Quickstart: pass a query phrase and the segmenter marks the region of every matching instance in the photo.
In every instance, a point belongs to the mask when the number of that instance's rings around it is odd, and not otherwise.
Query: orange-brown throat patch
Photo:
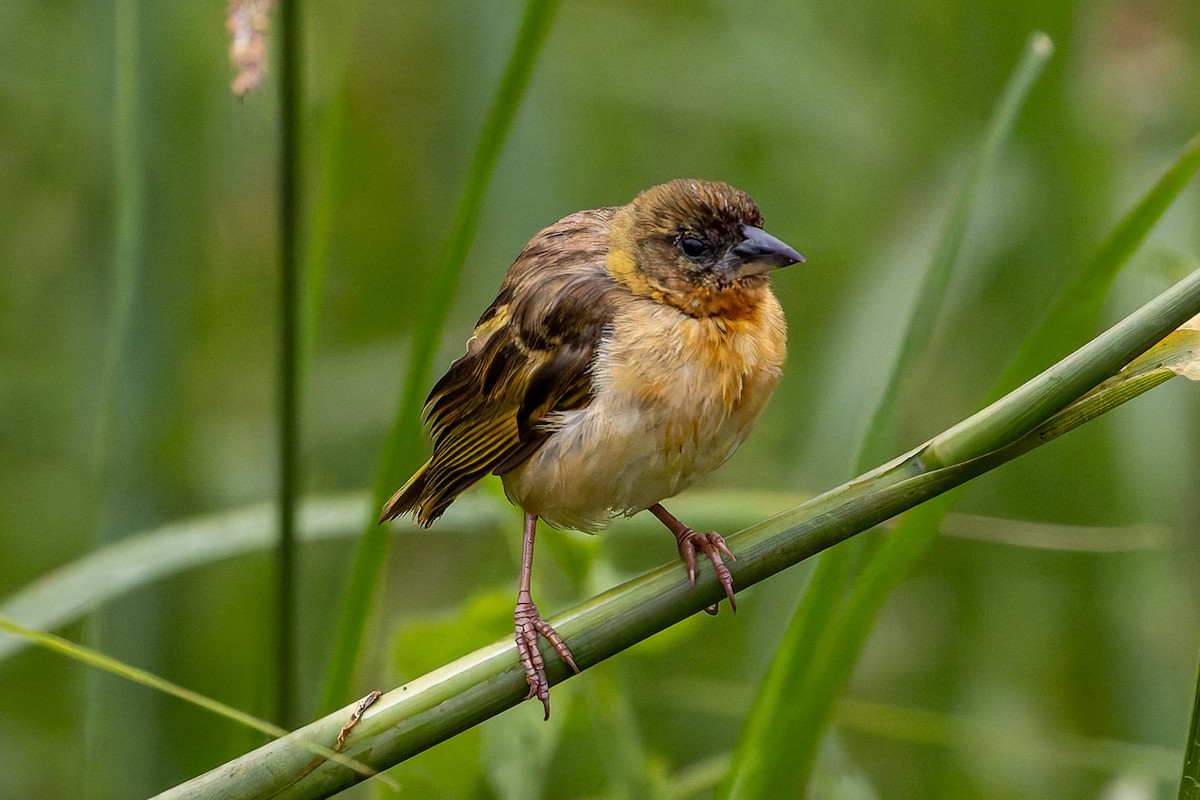
[[[733,321],[747,319],[755,313],[768,287],[765,276],[749,276],[727,286],[698,284],[682,277],[675,277],[664,281],[665,285],[650,279],[636,264],[632,256],[625,249],[613,248],[608,255],[607,264],[609,273],[636,294],[675,308],[693,317],[718,317]]]
[[[744,281],[723,288],[719,287],[696,286],[691,284],[666,293],[663,301],[694,317],[718,317],[731,321],[746,320],[755,313],[763,295],[767,290],[765,281],[760,279],[753,285],[745,285]]]

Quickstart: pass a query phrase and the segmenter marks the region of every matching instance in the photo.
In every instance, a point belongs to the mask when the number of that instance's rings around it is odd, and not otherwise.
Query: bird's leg
[[[722,556],[737,560],[721,536],[715,532],[700,533],[685,525],[671,514],[659,503],[648,508],[675,536],[680,555],[686,567],[690,584],[694,587],[696,580],[696,550],[699,550],[707,556],[712,563],[718,579],[726,594],[732,610],[736,611],[736,604],[731,573],[725,564]],[[711,614],[716,614],[716,604],[706,609]]]
[[[545,672],[543,658],[539,648],[538,638],[539,634],[549,642],[564,662],[575,672],[579,672],[568,647],[552,626],[542,619],[531,595],[531,577],[537,520],[537,515],[525,513],[522,558],[518,596],[514,614],[516,643],[529,687],[526,700],[537,697],[541,700],[545,710],[545,719],[550,718],[549,685]]]

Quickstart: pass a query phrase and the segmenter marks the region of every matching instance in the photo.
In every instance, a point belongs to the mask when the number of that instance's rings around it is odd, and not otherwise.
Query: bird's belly
[[[631,515],[679,492],[726,461],[740,445],[778,380],[782,358],[782,340],[763,352],[737,353],[714,359],[686,336],[664,337],[674,345],[666,349],[639,343],[624,344],[618,340],[603,353],[595,365],[596,396],[587,407],[561,414],[553,423],[555,431],[527,462],[502,477],[510,499],[554,526],[596,531],[617,514]]]

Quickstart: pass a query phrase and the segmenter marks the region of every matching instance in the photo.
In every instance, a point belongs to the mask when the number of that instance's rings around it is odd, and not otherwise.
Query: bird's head
[[[608,261],[609,272],[636,294],[645,295],[695,316],[738,316],[751,310],[759,294],[767,290],[769,271],[805,260],[798,252],[764,231],[762,217],[757,205],[747,194],[724,183],[679,179],[646,190],[614,214]]]

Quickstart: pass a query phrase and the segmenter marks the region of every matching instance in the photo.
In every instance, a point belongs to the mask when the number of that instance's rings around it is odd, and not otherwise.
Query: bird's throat
[[[726,284],[699,284],[683,278],[667,279],[665,284],[650,279],[643,270],[639,269],[633,257],[627,250],[612,248],[607,256],[607,268],[610,275],[628,288],[633,294],[646,297],[694,317],[719,317],[732,321],[747,319],[754,314],[765,293],[769,292],[767,280],[762,276],[751,276]]]

